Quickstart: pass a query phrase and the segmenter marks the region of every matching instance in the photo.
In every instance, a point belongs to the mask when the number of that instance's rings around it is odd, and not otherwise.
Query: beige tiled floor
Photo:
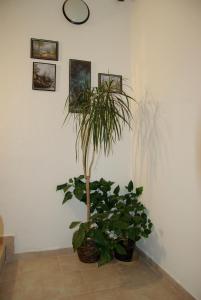
[[[177,288],[166,278],[143,261],[136,258],[132,263],[124,263],[113,260],[113,262],[100,268],[95,264],[84,264],[80,262],[75,254],[63,250],[43,253],[18,255],[12,263],[5,265],[0,276],[0,299],[3,300],[114,300],[177,300],[191,300],[194,299],[184,293],[182,289]]]

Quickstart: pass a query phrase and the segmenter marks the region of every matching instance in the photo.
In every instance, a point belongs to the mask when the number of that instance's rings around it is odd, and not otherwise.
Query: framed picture
[[[122,91],[122,76],[120,75],[109,74],[103,73],[98,73],[98,85],[100,86],[105,84],[106,82],[106,84],[112,81],[112,88],[114,92],[116,92],[121,93]]]
[[[31,42],[31,58],[47,60],[53,60],[58,61],[58,42],[56,41],[47,40],[39,39],[33,39],[32,37]]]
[[[55,91],[56,89],[56,65],[54,64],[52,64],[35,62],[33,64],[33,72],[32,89],[36,90],[51,91]]]
[[[83,90],[87,88],[91,88],[91,62],[89,61],[70,59],[69,62],[69,97],[70,95],[69,104],[69,112],[76,113],[77,111],[77,113],[81,112],[80,109],[80,104],[82,100],[80,96],[80,94]]]

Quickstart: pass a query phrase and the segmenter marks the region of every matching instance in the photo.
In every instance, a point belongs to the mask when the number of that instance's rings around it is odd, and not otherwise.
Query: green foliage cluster
[[[120,190],[119,186],[112,189],[114,182],[104,180],[102,177],[100,180],[92,181],[90,183],[90,197],[91,203],[90,212],[93,213],[96,211],[99,212],[110,211],[114,206],[117,200],[117,195]],[[62,184],[57,186],[57,190],[63,190],[64,196],[62,204],[64,204],[74,196],[78,200],[86,204],[86,181],[84,175],[80,175],[79,177],[70,178],[67,183]]]
[[[115,251],[120,254],[125,254],[125,248],[118,242],[122,241],[126,244],[130,240],[136,242],[142,238],[147,238],[151,232],[152,228],[152,221],[148,218],[146,208],[138,199],[141,195],[143,191],[143,187],[134,188],[132,180],[126,187],[126,192],[121,194],[119,185],[115,185],[113,181],[107,181],[102,178],[90,183],[91,211],[91,216],[88,222],[72,222],[69,228],[73,229],[78,227],[73,236],[73,247],[76,251],[80,246],[84,245],[87,239],[93,239],[96,243],[98,249],[100,253],[99,266],[108,262],[113,258],[113,252]],[[74,197],[86,204],[86,198],[85,179],[83,175],[69,179],[67,183],[57,186],[57,190],[63,190],[64,194],[63,204]]]

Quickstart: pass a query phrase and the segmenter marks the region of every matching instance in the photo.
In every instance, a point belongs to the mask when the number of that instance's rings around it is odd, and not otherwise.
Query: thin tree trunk
[[[87,212],[87,221],[89,221],[90,217],[90,176],[86,176],[86,196]]]

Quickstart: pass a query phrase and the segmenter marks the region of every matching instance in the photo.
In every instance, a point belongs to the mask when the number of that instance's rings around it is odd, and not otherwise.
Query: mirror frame
[[[86,6],[87,10],[88,10],[88,14],[87,16],[83,21],[79,22],[72,21],[67,15],[65,9],[65,4],[70,0],[65,0],[63,4],[62,10],[65,17],[69,22],[76,25],[80,25],[86,23],[88,20],[90,16],[90,11],[88,6],[85,1],[81,0]]]

